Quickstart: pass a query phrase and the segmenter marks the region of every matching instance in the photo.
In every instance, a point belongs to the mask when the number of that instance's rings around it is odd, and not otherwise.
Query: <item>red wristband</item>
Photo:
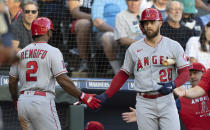
[[[114,77],[109,88],[107,89],[105,93],[107,94],[108,98],[111,98],[119,89],[120,91],[120,89],[129,77],[129,75],[122,70],[120,70]]]

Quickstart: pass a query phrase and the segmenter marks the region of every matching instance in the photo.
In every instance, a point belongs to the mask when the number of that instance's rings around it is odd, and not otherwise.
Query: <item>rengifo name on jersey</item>
[[[22,52],[21,53],[21,60],[31,58],[39,58],[44,59],[48,51],[40,49],[28,49],[30,50],[26,50]]]

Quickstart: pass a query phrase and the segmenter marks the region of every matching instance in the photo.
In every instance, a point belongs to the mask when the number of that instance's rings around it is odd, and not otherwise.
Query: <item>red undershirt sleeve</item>
[[[209,93],[210,89],[210,69],[208,69],[207,72],[204,73],[199,83],[198,82],[198,86],[205,90],[206,93]]]
[[[186,82],[188,81],[190,76],[188,67],[183,67],[185,68],[178,69],[178,75],[176,79],[174,81],[177,87],[181,86],[182,85]]]
[[[119,91],[119,90],[127,80],[129,77],[129,75],[122,70],[120,70],[114,77],[109,88],[107,89],[105,93],[109,96],[107,97],[110,98],[118,91]]]

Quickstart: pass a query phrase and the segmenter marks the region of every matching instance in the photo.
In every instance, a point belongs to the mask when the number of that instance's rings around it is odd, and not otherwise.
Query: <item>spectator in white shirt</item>
[[[210,68],[210,22],[208,22],[205,26],[205,27],[201,33],[201,36],[199,37],[191,37],[188,41],[186,47],[186,55],[190,58],[190,62],[192,63],[195,62],[199,62],[203,64],[207,69]]]
[[[119,40],[120,44],[124,46],[128,46],[136,41],[139,36],[139,35],[143,35],[139,27],[140,12],[140,8],[142,1],[143,0],[126,0],[127,6],[128,4],[128,9],[120,12],[116,17],[115,22],[114,38],[115,40]]]

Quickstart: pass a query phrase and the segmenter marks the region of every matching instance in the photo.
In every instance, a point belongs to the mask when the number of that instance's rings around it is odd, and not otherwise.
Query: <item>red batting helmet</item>
[[[38,18],[33,21],[31,26],[32,36],[42,35],[46,34],[49,30],[53,30],[53,25],[51,20],[45,17],[42,17]]]
[[[203,64],[195,62],[196,63],[192,63],[189,67],[189,70],[197,70],[203,72],[203,73],[206,72],[206,69]]]
[[[86,126],[85,129],[86,130],[104,130],[104,126],[99,122],[95,121],[89,121]]]
[[[159,10],[152,8],[148,8],[144,10],[141,15],[141,20],[139,21],[145,21],[154,20],[158,20],[162,21],[162,19],[163,21],[162,16]]]
[[[142,12],[140,22],[140,26],[139,26],[142,32],[144,33],[143,22],[145,21],[158,20],[162,21],[162,16],[159,10],[152,8],[148,8],[146,9]]]

